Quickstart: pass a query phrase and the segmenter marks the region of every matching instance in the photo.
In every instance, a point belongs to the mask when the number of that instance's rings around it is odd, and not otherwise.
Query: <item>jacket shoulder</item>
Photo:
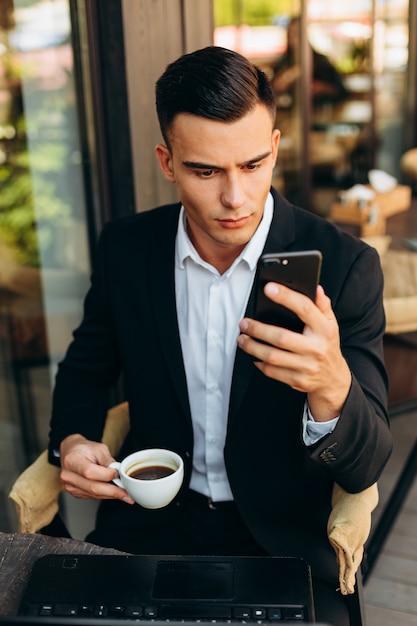
[[[132,229],[156,228],[163,229],[177,223],[180,209],[180,203],[165,205],[128,216],[117,218],[106,223],[103,228],[103,232],[108,231],[113,233],[129,231]]]

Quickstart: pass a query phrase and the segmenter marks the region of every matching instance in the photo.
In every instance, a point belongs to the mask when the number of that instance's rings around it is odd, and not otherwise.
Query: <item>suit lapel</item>
[[[160,232],[160,239],[157,247],[152,250],[150,264],[152,274],[151,285],[151,296],[155,319],[161,342],[161,348],[185,415],[191,420],[186,379],[179,336],[175,295],[175,240],[177,229],[179,211],[173,205],[172,212]],[[276,252],[285,250],[293,242],[295,233],[294,214],[291,206],[287,201],[272,190],[274,201],[274,213],[269,233],[264,248],[264,252]],[[236,354],[230,400],[228,428],[231,428],[235,420],[255,370],[251,357],[238,348]],[[255,296],[255,291],[252,287],[246,312],[248,316],[253,315]]]
[[[269,233],[262,253],[280,252],[285,250],[294,240],[295,233],[294,214],[291,206],[285,199],[280,196],[273,189],[271,190],[274,201],[274,210],[273,217]],[[234,367],[230,399],[228,426],[229,431],[234,425],[249,385],[255,372],[255,367],[253,364],[252,358],[239,348],[237,348]],[[246,311],[246,316],[251,317],[254,313],[256,276],[254,282],[250,295]]]
[[[179,398],[184,414],[191,420],[186,379],[181,349],[177,316],[175,293],[175,242],[179,211],[172,207],[173,217],[172,223],[165,224],[157,248],[152,250],[152,257],[150,265],[152,275],[150,283],[152,303],[156,324],[160,339],[162,352],[167,363],[169,372]]]

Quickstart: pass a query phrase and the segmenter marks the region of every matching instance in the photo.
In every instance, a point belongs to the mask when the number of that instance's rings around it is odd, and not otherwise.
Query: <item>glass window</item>
[[[277,97],[277,126],[281,131],[276,183],[289,199],[327,217],[340,191],[359,183],[368,183],[368,170],[376,167],[400,178],[399,163],[405,148],[405,104],[407,97],[408,23],[409,0],[352,0],[348,3],[338,3],[333,0],[310,0],[304,3],[294,0],[266,0],[261,3],[254,0],[215,0],[215,43],[237,50],[252,60],[269,74]],[[306,37],[302,38],[300,17],[302,7],[306,28]]]
[[[0,350],[0,395],[3,401],[0,416],[0,501],[0,531],[13,530],[13,519],[7,494],[15,477],[47,444],[51,391],[57,363],[61,358],[81,317],[82,305],[90,271],[85,198],[80,147],[69,0],[16,0],[0,11]]]
[[[214,0],[214,19],[215,23],[214,44],[232,49],[246,56],[266,73],[273,82],[276,65],[287,51],[287,27],[292,16],[300,14],[300,2],[296,0],[266,0],[261,3],[256,0]],[[303,164],[302,146],[303,142],[302,112],[299,81],[295,80],[289,93],[276,88],[277,102],[277,110],[276,127],[280,129],[281,134],[278,158],[273,181],[274,186],[289,199],[299,204],[303,204],[304,189],[302,172]]]

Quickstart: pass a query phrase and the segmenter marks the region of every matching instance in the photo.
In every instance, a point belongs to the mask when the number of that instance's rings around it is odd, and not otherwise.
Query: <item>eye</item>
[[[212,177],[214,173],[214,170],[212,169],[208,170],[197,170],[197,176],[208,178]]]
[[[252,171],[256,170],[260,168],[262,164],[260,163],[250,163],[245,166],[245,167],[247,170]]]

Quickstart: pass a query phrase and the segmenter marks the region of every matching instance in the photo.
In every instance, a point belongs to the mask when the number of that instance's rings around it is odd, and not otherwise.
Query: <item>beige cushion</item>
[[[392,239],[389,235],[376,235],[374,236],[362,237],[362,240],[371,246],[375,248],[381,257],[385,254],[388,249]]]
[[[411,332],[417,330],[417,253],[412,251],[388,249],[392,238],[387,235],[363,238],[368,244],[376,248],[381,258],[381,264],[384,276],[384,306],[386,317],[386,332],[391,334]]]
[[[412,251],[402,250],[388,250],[385,255],[381,258],[381,263],[384,275],[385,284],[384,289],[384,299],[401,298],[411,298],[417,296],[417,253]],[[415,313],[417,320],[417,309]]]
[[[393,334],[413,332],[417,330],[417,295],[412,297],[396,298],[389,298],[384,301],[384,305],[387,322],[386,323],[386,333]]]
[[[353,494],[348,493],[335,483],[332,496],[332,510],[328,520],[327,531],[329,540],[335,551],[339,567],[339,582],[342,595],[346,595],[354,593],[356,573],[361,563],[363,557],[364,545],[369,535],[371,527],[371,515],[378,503],[379,497],[377,483],[359,493]]]

